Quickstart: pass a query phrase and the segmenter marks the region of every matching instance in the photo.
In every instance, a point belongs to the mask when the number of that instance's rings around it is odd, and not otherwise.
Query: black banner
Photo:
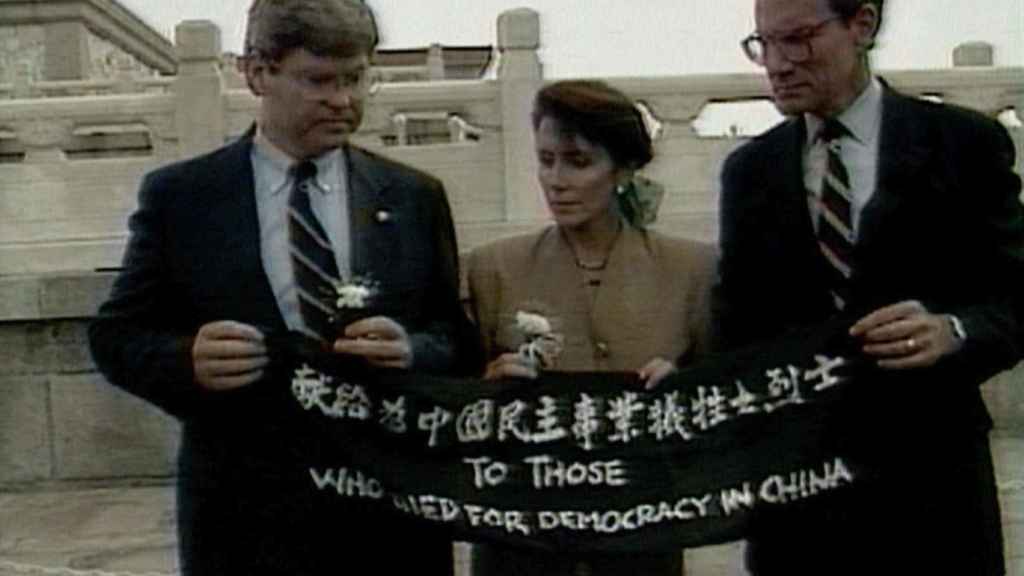
[[[331,497],[366,502],[450,529],[456,538],[553,549],[620,552],[699,546],[741,538],[752,519],[761,512],[796,505],[870,480],[871,471],[858,459],[846,409],[851,397],[864,392],[865,367],[853,361],[842,325],[797,334],[766,345],[702,362],[669,378],[655,390],[646,392],[633,374],[546,372],[538,381],[482,381],[363,370],[353,361],[304,351],[294,341],[288,346],[292,363],[291,397],[298,421],[317,439],[308,448],[309,489]]]

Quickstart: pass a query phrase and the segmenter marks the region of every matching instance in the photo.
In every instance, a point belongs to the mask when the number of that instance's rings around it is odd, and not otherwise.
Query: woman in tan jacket
[[[623,93],[597,81],[561,81],[543,88],[536,97],[532,116],[540,182],[555,223],[535,233],[504,239],[474,250],[469,259],[468,280],[471,305],[488,359],[485,378],[512,377],[533,378],[543,369],[566,371],[635,371],[649,388],[708,347],[709,292],[714,268],[713,248],[697,242],[669,237],[647,229],[660,201],[660,187],[635,174],[653,158],[652,142],[641,113]],[[537,575],[608,574],[681,574],[682,553],[620,556],[616,555],[575,557],[478,545],[474,555],[474,574],[481,576],[528,573]],[[524,347],[524,313],[540,316],[542,328],[550,328],[540,347]]]

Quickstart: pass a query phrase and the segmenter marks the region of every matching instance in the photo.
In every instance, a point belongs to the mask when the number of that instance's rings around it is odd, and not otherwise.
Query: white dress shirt
[[[840,139],[842,161],[849,175],[852,197],[851,210],[854,238],[858,237],[862,212],[875,192],[876,185],[882,106],[882,88],[877,79],[872,78],[868,85],[849,107],[836,117],[850,133]],[[817,137],[825,121],[821,118],[810,114],[804,114],[808,134],[803,151],[803,173],[805,186],[808,192],[808,202],[812,221],[816,228],[820,211],[821,185],[827,165],[827,146]]]
[[[288,226],[288,197],[294,181],[288,171],[297,161],[271,143],[261,132],[257,130],[251,155],[254,179],[255,196],[259,222],[261,259],[280,311],[289,330],[302,330],[306,327],[301,316],[289,249]],[[323,228],[332,246],[339,272],[342,278],[350,277],[350,251],[346,165],[343,153],[339,148],[312,159],[317,168],[314,190],[319,192],[310,195],[311,209]]]

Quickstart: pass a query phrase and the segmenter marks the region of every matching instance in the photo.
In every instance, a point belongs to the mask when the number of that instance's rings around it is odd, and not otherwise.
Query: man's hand
[[[502,354],[487,364],[483,379],[490,380],[504,378],[513,378],[536,379],[538,375],[536,363],[525,357],[521,354],[513,352],[508,352]]]
[[[919,301],[905,301],[878,309],[857,321],[850,329],[850,335],[861,340],[863,353],[877,359],[878,366],[885,369],[902,369],[932,366],[943,357],[959,350],[963,343],[953,335],[948,316],[930,313]]]
[[[262,333],[254,327],[234,321],[216,321],[204,325],[199,329],[192,347],[192,357],[193,369],[197,383],[204,388],[217,391],[235,389],[254,383],[262,377],[269,360]]]
[[[675,364],[660,357],[655,357],[646,363],[638,372],[639,377],[644,383],[645,390],[652,390],[666,377],[677,371]]]
[[[364,357],[371,365],[379,367],[409,369],[413,362],[413,353],[410,339],[404,327],[389,317],[376,316],[354,322],[345,327],[343,335],[333,342],[333,350],[338,353],[344,353]]]

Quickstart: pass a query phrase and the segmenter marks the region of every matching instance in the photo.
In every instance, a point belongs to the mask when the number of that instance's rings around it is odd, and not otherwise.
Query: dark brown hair
[[[616,166],[637,169],[641,168],[651,161],[653,154],[652,142],[644,123],[641,113],[625,94],[601,81],[589,80],[568,80],[555,82],[541,89],[535,97],[532,115],[532,124],[535,132],[545,116],[557,120],[563,133],[580,135],[588,141],[607,150]]]
[[[878,33],[882,26],[883,16],[884,0],[828,0],[829,9],[848,23],[863,5],[873,5],[876,9],[877,15],[877,19],[875,31],[870,48],[874,46],[874,38],[877,38]]]
[[[361,54],[372,54],[380,40],[375,17],[372,11],[363,0],[254,0],[248,14],[245,47],[245,56],[257,56],[276,62],[286,56],[293,50],[303,48],[318,56],[352,57]]]

